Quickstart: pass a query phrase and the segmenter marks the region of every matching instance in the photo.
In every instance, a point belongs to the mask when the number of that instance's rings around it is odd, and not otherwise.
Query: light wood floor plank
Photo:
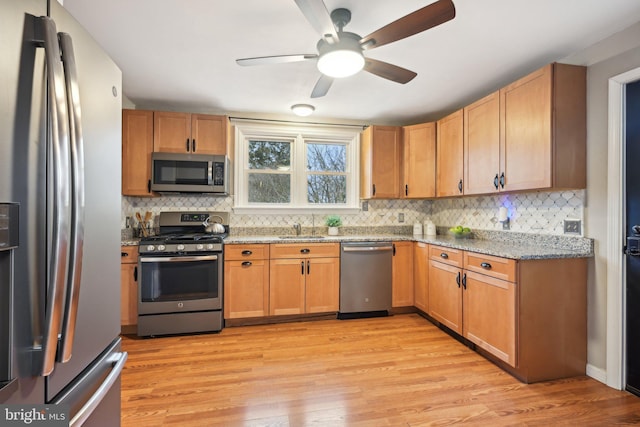
[[[416,314],[347,321],[331,320],[226,328],[219,333],[145,339],[124,336],[122,348],[130,354],[122,376],[122,427],[169,426],[420,426],[465,424],[474,425],[578,425],[595,426],[640,423],[640,399],[628,393],[614,390],[588,377],[581,377],[528,385],[522,383]]]

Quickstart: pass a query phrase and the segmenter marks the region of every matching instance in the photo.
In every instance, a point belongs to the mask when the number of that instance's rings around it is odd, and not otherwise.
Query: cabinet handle
[[[306,248],[303,249],[302,250],[301,248],[300,253],[307,254],[311,252],[310,249]]]
[[[450,258],[449,257],[448,254],[443,252],[443,253],[440,254],[441,258],[446,259]]]
[[[133,274],[134,280],[136,283],[138,279],[138,267],[136,266],[135,265]]]
[[[460,193],[462,193],[463,189],[463,182],[461,178],[458,184],[458,188]]]
[[[188,152],[190,151],[190,147],[189,138],[187,138],[186,141],[186,151]]]
[[[125,252],[121,252],[121,257],[128,257],[129,255],[129,253]]]
[[[464,290],[466,290],[467,288],[466,284],[467,285],[466,281],[467,277],[465,272],[462,277],[462,285]]]
[[[301,261],[301,274],[304,275],[304,261]]]
[[[147,185],[147,189],[148,193],[151,193],[151,181],[149,178]]]
[[[373,187],[372,194],[374,197],[376,193],[376,188],[374,183],[372,186]]]
[[[459,289],[460,287],[461,273],[458,271],[456,278],[456,282]]]
[[[393,256],[397,255],[396,254],[396,247],[395,243],[392,244]]]
[[[252,255],[252,251],[248,250],[245,250],[240,253],[244,256],[247,256]]]
[[[503,190],[505,186],[505,176],[504,172],[503,172],[500,177],[500,185]]]
[[[196,150],[196,140],[194,139],[192,139],[192,152],[194,152],[195,154]]]
[[[252,265],[252,262],[248,261],[245,261],[244,263],[243,261],[241,265],[247,267]]]
[[[311,274],[310,273],[310,262],[308,259],[307,264],[307,275]]]
[[[405,196],[408,196],[408,186],[406,183],[405,188]]]
[[[496,190],[498,190],[499,186],[499,176],[500,175],[496,174],[494,179],[493,182],[494,185]]]
[[[492,267],[491,263],[483,262],[479,265],[483,268],[486,269],[491,269]]]

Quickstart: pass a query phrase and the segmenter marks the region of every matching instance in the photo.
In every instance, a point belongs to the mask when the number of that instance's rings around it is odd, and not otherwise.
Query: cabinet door
[[[404,169],[403,173],[404,181],[404,185],[402,189],[402,193],[405,198],[426,198],[435,197],[436,157],[436,123],[426,123],[413,126],[408,126],[403,128],[403,161]]]
[[[405,241],[393,242],[392,277],[392,307],[414,306],[413,275],[413,242]]]
[[[436,193],[437,197],[443,197],[463,194],[463,110],[459,110],[437,122],[437,157],[436,166],[437,175],[436,184]]]
[[[511,84],[500,90],[502,123],[501,141],[502,161],[502,171],[504,175],[504,191],[546,188],[551,187],[552,125],[551,121],[552,79],[552,64],[541,69]]]
[[[137,302],[138,298],[137,277],[137,264],[138,246],[121,247],[121,326],[137,325]]]
[[[461,286],[462,272],[460,268],[431,260],[429,262],[429,315],[458,334],[462,334],[462,290]]]
[[[272,259],[270,262],[270,286],[269,293],[270,297],[269,306],[269,311],[270,315],[283,315],[300,314],[304,312],[305,304],[305,289],[306,263],[304,259]]]
[[[428,260],[429,256],[428,249],[429,245],[421,242],[415,242],[413,247],[414,253],[413,261],[414,263],[414,275],[413,279],[414,285],[414,306],[426,313],[428,312],[428,303],[429,299],[428,286],[429,275],[428,274]]]
[[[155,111],[154,114],[154,152],[161,152],[187,153],[192,151],[191,144],[191,121],[190,114],[187,113]]]
[[[380,198],[385,199],[398,198],[400,187],[400,128],[384,126],[371,126],[362,133],[361,154],[361,198]]]
[[[250,261],[225,261],[224,280],[224,318],[229,319],[267,316],[269,313],[269,264],[268,260],[252,260]]]
[[[150,186],[151,170],[151,154],[153,150],[153,112],[144,110],[128,110],[124,109],[122,115],[122,194],[128,196],[153,196]]]
[[[495,92],[464,108],[464,194],[481,194],[499,191],[500,161],[500,101],[499,92]]]
[[[339,258],[315,258],[305,260],[306,280],[305,313],[337,312],[339,308],[339,291],[340,269],[340,262]]]
[[[463,322],[463,336],[512,366],[516,367],[516,296],[514,283],[497,279],[472,272],[466,272],[465,287],[463,294],[463,305],[464,309]]]
[[[192,152],[199,154],[212,154],[223,155],[227,154],[227,120],[226,116],[221,116],[198,114],[191,114],[191,121]]]

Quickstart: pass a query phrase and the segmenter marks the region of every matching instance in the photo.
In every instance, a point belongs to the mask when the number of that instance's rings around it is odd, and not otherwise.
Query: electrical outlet
[[[362,211],[368,211],[368,201],[363,201],[362,204]]]
[[[564,234],[572,234],[581,235],[581,220],[577,219],[565,219],[564,222]]]
[[[403,223],[405,219],[404,214],[405,213],[399,213],[398,216],[398,221],[401,223]]]

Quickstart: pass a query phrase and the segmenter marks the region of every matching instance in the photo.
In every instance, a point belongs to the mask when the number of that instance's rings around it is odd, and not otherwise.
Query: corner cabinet
[[[293,315],[307,313],[337,312],[339,307],[339,286],[340,274],[339,243],[322,243],[296,244],[270,244],[270,290],[269,315]]]
[[[586,67],[553,63],[542,68],[507,86],[500,90],[501,160],[501,175],[505,176],[500,184],[500,191],[508,191],[555,188],[586,188]]]
[[[463,178],[464,174],[463,155],[463,110],[459,110],[442,119],[437,122],[437,128],[436,169],[437,173],[436,184],[436,197],[442,197],[455,196],[463,194]]]
[[[225,245],[224,278],[224,319],[230,319],[260,317],[268,316],[269,312],[269,244],[251,244],[241,245],[231,244]]]
[[[148,197],[156,195],[151,190],[151,155],[153,151],[153,111],[141,110],[130,110],[126,109],[122,111],[122,195],[129,196]]]
[[[401,143],[401,128],[386,126],[371,126],[361,133],[360,197],[364,199],[387,199],[398,198],[400,194]]]
[[[187,153],[196,154],[227,154],[227,135],[228,121],[226,116],[156,111],[154,115],[154,151],[159,152]]]
[[[138,246],[123,246],[121,249],[121,281],[120,285],[121,299],[121,325],[123,328],[123,333],[134,332],[132,331],[125,331],[124,328],[137,325],[138,312],[137,308],[138,300],[138,285],[137,281],[138,273]]]
[[[424,123],[411,126],[406,126],[402,128],[403,140],[402,148],[403,156],[403,185],[401,189],[403,198],[431,198],[436,196],[436,123]]]

